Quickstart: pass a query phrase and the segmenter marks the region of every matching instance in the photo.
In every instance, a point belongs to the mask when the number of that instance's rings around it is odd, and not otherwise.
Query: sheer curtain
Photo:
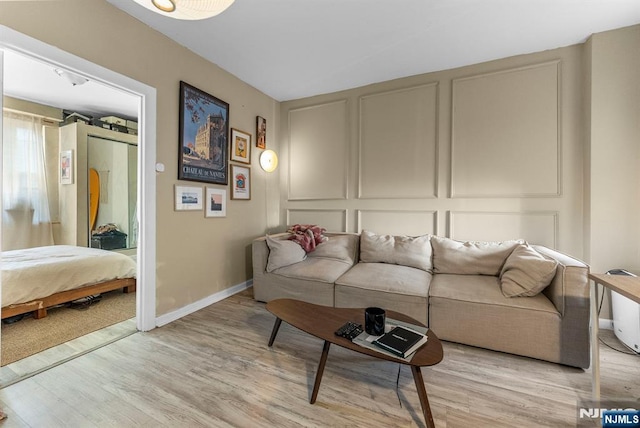
[[[10,112],[3,112],[3,173],[2,250],[8,250],[53,245],[52,225],[47,194],[47,182],[45,172],[43,129],[40,119],[27,115]]]

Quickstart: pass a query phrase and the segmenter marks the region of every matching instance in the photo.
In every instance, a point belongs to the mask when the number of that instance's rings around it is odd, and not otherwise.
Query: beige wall
[[[521,238],[583,257],[583,163],[582,100],[583,46],[570,47],[401,79],[326,95],[286,102],[281,104],[282,166],[281,170],[283,222],[287,224],[307,222],[320,224],[331,230],[357,232],[364,228],[380,233],[409,234],[431,233],[460,239],[489,240]]]
[[[21,112],[29,113],[36,116],[39,116],[50,121],[57,122],[62,121],[62,111],[61,109],[37,103],[6,96],[3,96],[3,108],[6,109]]]
[[[86,175],[86,144],[79,144],[78,129],[79,124],[72,124],[59,128],[59,153],[66,151],[72,151],[72,184],[61,184],[58,178],[59,202],[59,239],[54,242],[58,245],[72,245],[87,246],[87,234],[84,220],[87,216],[86,197],[81,204],[80,198],[84,196],[88,189],[86,181],[78,182],[78,176]]]
[[[278,198],[273,196],[279,185],[276,175],[267,176],[258,166],[259,150],[252,149],[252,199],[248,201],[228,201],[227,218],[204,218],[204,212],[174,212],[174,185],[178,183],[177,177],[179,81],[183,80],[229,103],[230,107],[230,125],[252,134],[255,141],[256,115],[264,116],[268,122],[267,147],[277,149],[277,127],[279,107],[277,102],[226,72],[102,0],[68,0],[39,3],[35,8],[33,2],[0,2],[0,23],[15,30],[156,88],[157,92],[157,161],[165,164],[166,171],[157,175],[157,316],[165,314],[247,280],[252,277],[249,248],[252,239],[263,234],[267,228],[277,226]],[[180,182],[185,185],[197,185],[205,187],[204,183]],[[266,200],[268,193],[273,200]]]
[[[594,273],[622,267],[640,275],[640,49],[640,25],[592,35],[585,44],[406,78],[335,93],[282,103],[281,115],[283,167],[281,171],[283,223],[317,223],[330,229],[356,232],[364,228],[381,233],[406,234],[434,233],[460,239],[484,240],[522,238],[558,249],[589,262]],[[341,197],[338,186],[319,179],[319,175],[347,178],[346,197]],[[313,173],[294,167],[309,155],[308,147],[313,147],[312,158],[318,160]],[[346,149],[334,150],[336,136],[347,145]],[[611,318],[606,300],[600,318]],[[296,183],[296,193],[287,190],[287,183]],[[323,127],[308,127],[309,123],[323,123]]]
[[[593,270],[602,271],[620,267],[640,272],[640,82],[640,25],[624,29],[596,34],[590,40],[591,71],[590,88],[591,99],[589,132],[590,136],[590,192],[591,198],[590,257]]]
[[[587,233],[588,257],[593,272],[602,272],[615,268],[623,268],[640,275],[640,82],[640,25],[592,35],[586,46],[588,50],[590,73],[587,83],[590,100],[587,115],[587,125],[589,141],[588,162],[590,199],[588,204],[590,217]],[[609,318],[609,303],[605,302],[600,318]]]

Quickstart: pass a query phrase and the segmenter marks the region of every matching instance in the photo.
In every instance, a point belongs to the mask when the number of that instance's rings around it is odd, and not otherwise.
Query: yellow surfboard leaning
[[[97,217],[98,211],[100,192],[100,178],[98,172],[92,167],[89,172],[89,196],[90,214],[89,218],[90,222],[90,231],[94,230]]]

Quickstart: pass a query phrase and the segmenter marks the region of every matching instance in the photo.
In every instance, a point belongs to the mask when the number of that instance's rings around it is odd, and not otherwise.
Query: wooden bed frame
[[[33,312],[33,318],[40,319],[46,317],[48,308],[89,296],[115,290],[122,288],[124,293],[136,292],[136,278],[125,278],[108,281],[71,290],[61,292],[39,299],[34,300],[29,302],[11,305],[1,308],[1,319],[2,319],[30,312]]]

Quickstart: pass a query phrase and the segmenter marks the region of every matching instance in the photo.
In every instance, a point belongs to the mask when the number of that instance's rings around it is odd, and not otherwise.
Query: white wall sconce
[[[264,171],[269,172],[269,173],[275,171],[278,165],[278,158],[276,153],[272,150],[265,150],[260,156],[260,165]]]

